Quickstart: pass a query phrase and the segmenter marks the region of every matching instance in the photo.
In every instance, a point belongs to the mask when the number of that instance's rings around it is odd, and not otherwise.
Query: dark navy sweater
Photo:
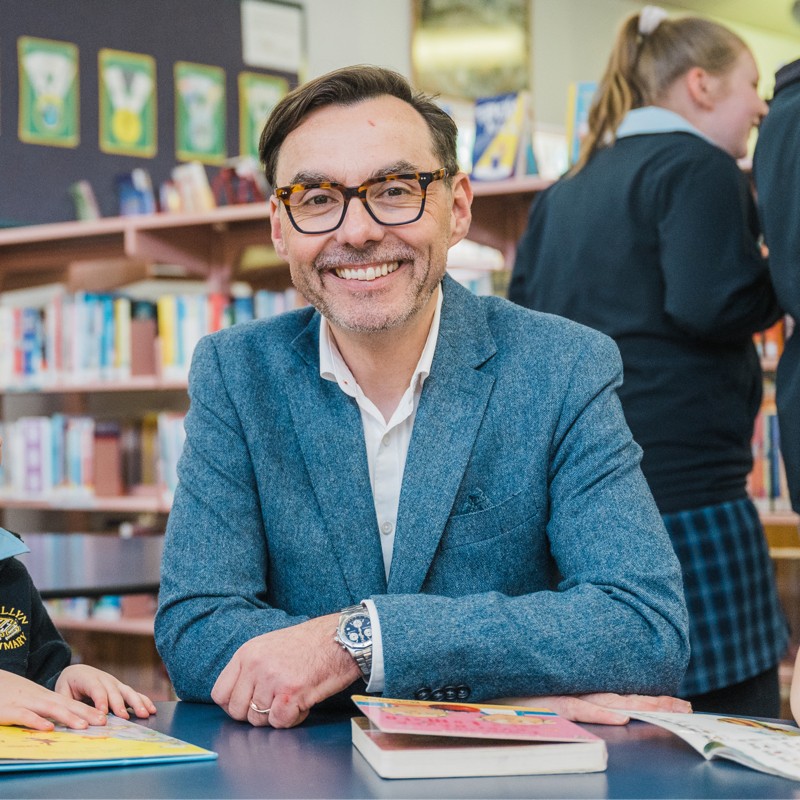
[[[13,557],[0,561],[0,669],[17,674],[52,689],[62,670],[70,664],[71,654],[70,649],[53,624],[24,565]]]
[[[747,475],[752,466],[751,443],[753,424],[761,399],[761,373],[751,334],[770,325],[779,315],[766,264],[758,249],[756,212],[745,180],[733,158],[706,140],[687,131],[629,136],[598,152],[576,176],[563,178],[535,199],[525,233],[520,241],[508,297],[521,305],[567,317],[609,334],[618,344],[624,363],[624,383],[619,392],[628,423],[644,452],[642,467],[662,514],[744,498]]]

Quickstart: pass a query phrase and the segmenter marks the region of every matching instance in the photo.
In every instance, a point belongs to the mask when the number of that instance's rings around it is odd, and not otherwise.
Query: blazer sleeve
[[[632,440],[616,392],[622,377],[621,361],[613,341],[592,332],[574,362],[563,398],[541,398],[539,403],[561,402],[549,456],[547,538],[559,577],[552,589],[513,597],[496,592],[450,597],[426,595],[373,595],[380,618],[385,664],[385,695],[418,697],[442,687],[466,687],[473,701],[500,697],[600,691],[653,694],[676,691],[688,661],[688,624],[679,565],[639,465],[642,450]],[[532,522],[529,537],[544,535]]]
[[[204,337],[196,347],[189,379],[190,408],[185,421],[186,439],[178,467],[179,482],[167,526],[155,629],[156,644],[178,696],[185,700],[210,701],[210,691],[220,672],[243,643],[258,635],[304,621],[307,617],[292,616],[268,604],[265,598],[265,576],[270,568],[256,479],[242,423],[226,387],[213,337]]]

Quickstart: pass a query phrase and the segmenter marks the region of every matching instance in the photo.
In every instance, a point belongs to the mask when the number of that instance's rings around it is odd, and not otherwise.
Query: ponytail
[[[641,14],[630,15],[624,22],[619,31],[607,65],[589,112],[588,131],[582,141],[578,159],[569,173],[573,175],[582,169],[599,149],[613,144],[618,126],[630,110],[657,103],[677,79],[697,65],[713,75],[721,75],[731,69],[741,53],[748,49],[744,41],[726,27],[699,17],[686,17],[674,20],[663,19],[653,27],[647,25],[648,33],[641,33]]]

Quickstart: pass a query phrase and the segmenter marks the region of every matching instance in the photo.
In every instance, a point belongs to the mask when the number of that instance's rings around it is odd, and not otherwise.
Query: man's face
[[[350,200],[342,226],[327,234],[302,234],[293,228],[282,203],[272,196],[270,210],[273,243],[279,255],[288,260],[294,285],[335,327],[347,331],[374,333],[401,328],[419,317],[444,273],[448,248],[463,237],[469,228],[471,193],[467,177],[459,173],[450,189],[442,179],[429,184],[423,216],[414,223],[386,228],[372,219],[359,199]],[[388,95],[349,106],[329,106],[313,112],[283,141],[277,161],[276,180],[278,187],[296,182],[329,180],[352,187],[368,179],[396,172],[432,172],[443,166],[434,154],[430,132],[423,118],[409,104]]]

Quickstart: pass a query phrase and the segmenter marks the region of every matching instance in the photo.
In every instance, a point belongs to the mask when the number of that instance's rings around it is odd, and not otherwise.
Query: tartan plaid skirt
[[[697,695],[735,684],[752,677],[776,665],[786,651],[789,637],[788,626],[779,602],[772,563],[758,513],[751,500],[741,500],[662,516],[682,568],[685,595],[688,609],[691,652],[690,662],[679,692],[681,696]]]

